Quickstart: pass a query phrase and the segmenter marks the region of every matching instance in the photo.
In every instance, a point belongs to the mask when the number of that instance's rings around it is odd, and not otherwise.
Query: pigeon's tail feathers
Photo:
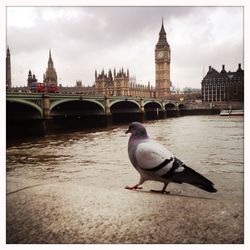
[[[212,182],[200,174],[185,165],[184,168],[185,169],[181,172],[176,173],[172,176],[171,180],[174,182],[179,183],[187,183],[195,186],[208,192],[217,192],[217,191],[214,187]]]

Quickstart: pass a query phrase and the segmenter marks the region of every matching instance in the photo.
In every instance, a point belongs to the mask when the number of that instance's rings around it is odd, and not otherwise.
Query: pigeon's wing
[[[171,152],[170,152],[163,146],[157,142],[152,140],[151,140],[140,143],[137,147],[135,153],[136,163],[137,161],[137,166],[144,170],[157,172],[158,171],[164,168],[166,173],[172,166],[172,162],[174,158],[174,157]]]
[[[151,140],[145,140],[147,141],[138,144],[135,153],[137,168],[139,167],[147,177],[149,179],[155,180],[162,181],[170,180],[177,183],[187,183],[195,186],[209,192],[216,192],[217,190],[213,187],[213,183],[200,174],[194,170],[188,167],[181,161],[177,158],[172,155],[167,149],[160,144],[155,141]]]
[[[214,188],[214,184],[209,180],[191,168],[187,166],[182,162],[179,159],[175,158],[172,168],[164,175],[161,177],[167,178],[171,178],[172,181],[178,183],[186,183],[190,184],[207,191],[210,192],[214,192],[218,191]],[[181,169],[182,167],[182,171],[178,171]]]

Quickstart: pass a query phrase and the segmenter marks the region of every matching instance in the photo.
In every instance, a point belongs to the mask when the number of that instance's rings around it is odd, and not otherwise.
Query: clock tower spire
[[[167,41],[166,33],[165,31],[163,19],[162,20],[162,25],[159,34],[159,38],[157,43],[155,47],[155,67],[156,87],[156,97],[164,99],[166,99],[170,97],[170,88],[171,84],[170,77],[170,47]]]

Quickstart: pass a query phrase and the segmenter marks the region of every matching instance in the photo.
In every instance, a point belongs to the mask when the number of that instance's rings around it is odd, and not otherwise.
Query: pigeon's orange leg
[[[164,194],[164,193],[168,194],[171,192],[165,191],[168,185],[168,183],[166,184],[165,182],[162,190],[150,190],[151,192],[155,192]]]
[[[142,189],[142,187],[138,187],[141,185],[146,181],[142,178],[140,178],[140,180],[138,184],[130,186],[126,186],[125,189],[133,190]]]

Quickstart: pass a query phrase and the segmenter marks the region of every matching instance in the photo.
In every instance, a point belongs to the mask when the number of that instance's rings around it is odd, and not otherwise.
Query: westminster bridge
[[[160,119],[168,117],[189,114],[204,114],[219,113],[220,108],[215,109],[208,103],[191,103],[179,102],[168,100],[163,100],[151,98],[146,98],[123,96],[91,96],[79,94],[32,93],[6,92],[7,135],[23,132],[25,135],[25,131],[29,133],[35,129],[34,134],[44,133],[51,129],[57,131],[64,127],[74,128],[91,127],[99,126],[101,124],[105,126],[109,122],[140,121],[154,119]]]
[[[143,113],[154,112],[157,114],[163,113],[165,111],[184,109],[186,104],[182,103],[179,103],[168,100],[161,100],[150,98],[129,97],[123,96],[89,96],[78,94],[59,94],[27,93],[9,92],[6,97],[7,105],[7,114],[14,119],[20,118],[39,119],[49,119],[60,116],[68,117],[69,116],[104,115],[109,115],[121,113]]]

